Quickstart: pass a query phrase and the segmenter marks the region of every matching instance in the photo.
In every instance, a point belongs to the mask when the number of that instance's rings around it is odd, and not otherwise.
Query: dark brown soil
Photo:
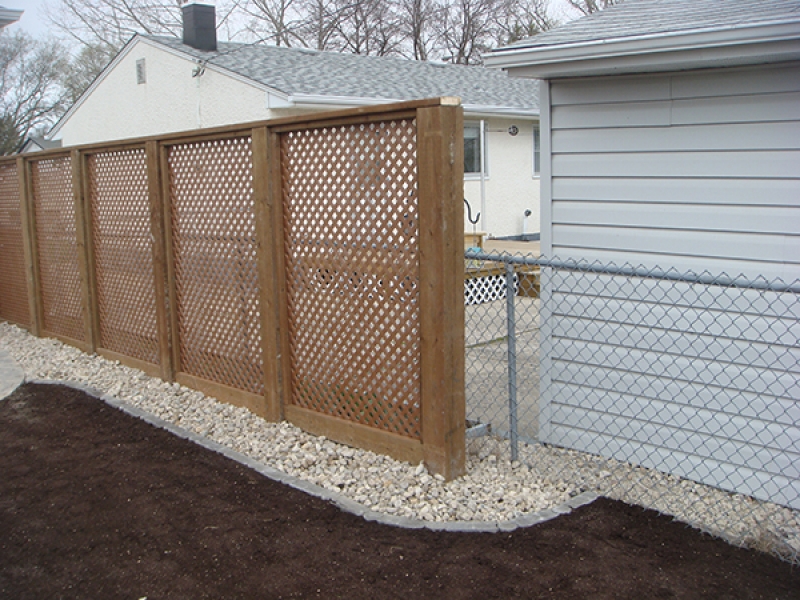
[[[333,506],[265,478],[232,461],[129,416],[84,393],[65,387],[26,384],[0,404],[0,598],[17,600],[69,598],[107,599],[324,597],[329,598],[800,598],[800,571],[767,555],[736,548],[651,511],[603,499],[549,522],[508,534],[470,534],[398,529],[364,521]]]

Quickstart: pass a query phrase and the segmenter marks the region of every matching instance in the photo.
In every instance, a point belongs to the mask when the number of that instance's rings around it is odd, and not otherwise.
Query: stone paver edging
[[[0,348],[0,400],[11,394],[24,380],[25,376],[23,371],[9,355],[6,351]]]

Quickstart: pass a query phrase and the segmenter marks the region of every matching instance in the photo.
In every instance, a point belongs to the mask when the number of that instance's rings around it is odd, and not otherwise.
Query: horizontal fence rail
[[[669,281],[691,282],[724,287],[784,292],[800,293],[800,281],[787,283],[779,279],[770,281],[765,278],[753,279],[742,276],[734,277],[724,274],[681,272],[674,269],[666,270],[641,266],[605,264],[571,259],[562,260],[539,257],[479,252],[469,250],[465,252],[465,260],[487,261],[513,265],[523,265],[537,267],[549,267],[561,270],[645,278]]]
[[[574,260],[470,251],[464,255],[468,265],[490,271],[491,265],[505,266],[506,276],[501,296],[468,307],[466,336],[468,437],[472,452],[500,451],[548,476],[581,482],[581,488],[661,510],[739,543],[773,551],[796,562],[800,548],[800,281],[766,280]]]

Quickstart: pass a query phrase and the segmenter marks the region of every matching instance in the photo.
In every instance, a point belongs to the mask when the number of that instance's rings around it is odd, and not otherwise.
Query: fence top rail
[[[515,265],[546,267],[562,270],[600,274],[616,275],[686,283],[695,283],[725,287],[800,294],[800,279],[787,283],[779,279],[770,281],[765,278],[750,279],[742,275],[734,277],[724,274],[713,274],[709,272],[698,273],[690,271],[664,270],[658,267],[635,266],[628,264],[619,266],[612,263],[590,262],[572,259],[564,259],[495,253],[465,251],[465,258],[469,260],[480,260]]]
[[[231,136],[249,136],[253,129],[266,127],[275,130],[286,131],[310,127],[322,127],[345,120],[352,120],[362,118],[369,120],[388,120],[402,116],[421,108],[444,106],[461,106],[460,98],[444,96],[435,98],[391,103],[311,114],[307,114],[208,128],[162,134],[57,148],[4,157],[0,157],[0,164],[22,157],[28,160],[37,160],[67,154],[72,150],[78,150],[85,153],[96,153],[100,151],[110,151],[141,146],[148,142],[154,141],[166,144],[195,141],[227,134]]]

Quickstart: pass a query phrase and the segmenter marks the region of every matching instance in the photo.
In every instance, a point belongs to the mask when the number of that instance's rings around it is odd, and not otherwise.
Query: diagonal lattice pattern
[[[21,213],[18,172],[16,162],[5,162],[0,165],[0,272],[3,276],[0,286],[0,318],[22,325],[30,325],[31,320],[27,294]]]
[[[89,183],[89,199],[92,211],[92,230],[100,330],[100,347],[155,364],[160,362],[157,331],[156,300],[153,267],[153,254],[146,158],[144,148],[126,150],[90,155],[87,160]]]
[[[34,203],[41,295],[43,310],[43,329],[48,333],[65,336],[80,341],[85,341],[85,331],[82,316],[82,299],[76,227],[76,210],[73,189],[72,167],[70,156],[65,156],[31,161],[32,194]]]
[[[494,260],[541,267],[541,299],[525,298],[522,279],[513,302],[486,297],[483,303],[467,307],[467,370],[468,416],[498,438],[518,438],[521,460],[543,444],[571,452],[570,467],[559,466],[558,477],[582,482],[584,488],[669,513],[742,544],[767,549],[795,562],[800,556],[800,283],[671,271],[529,257],[498,256]],[[495,443],[489,437],[471,442],[477,448]],[[531,468],[545,469],[540,456]]]
[[[291,371],[291,404],[412,438],[420,438],[420,341],[416,145],[416,127],[413,119],[333,127],[285,133],[281,140],[281,168],[283,196]]]
[[[263,393],[263,379],[254,203],[253,195],[251,142],[249,136],[175,145],[169,148],[170,194],[180,352],[180,370],[189,374],[256,394]]]

